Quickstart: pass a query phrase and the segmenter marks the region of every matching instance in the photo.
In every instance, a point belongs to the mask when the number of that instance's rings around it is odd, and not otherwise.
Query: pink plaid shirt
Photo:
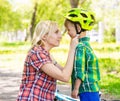
[[[40,46],[34,46],[28,53],[28,54],[25,61],[23,73],[22,80],[22,82],[20,86],[20,90],[18,96],[17,101],[53,101],[54,99],[54,94],[56,87],[56,80],[53,78],[49,76],[40,69],[43,65],[49,62],[53,62],[52,61],[49,55],[49,54],[45,49]]]

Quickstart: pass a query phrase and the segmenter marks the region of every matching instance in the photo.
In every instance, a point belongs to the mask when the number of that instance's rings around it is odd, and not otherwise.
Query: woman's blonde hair
[[[53,21],[48,20],[46,21],[42,21],[37,24],[34,32],[32,43],[32,45],[41,45],[42,43],[42,39],[45,34],[47,34],[52,30],[53,30],[54,27],[57,26],[57,23]]]

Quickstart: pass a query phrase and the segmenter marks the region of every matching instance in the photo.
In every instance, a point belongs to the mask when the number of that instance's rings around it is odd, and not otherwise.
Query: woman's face
[[[59,46],[60,42],[62,38],[62,35],[60,31],[57,26],[54,26],[54,29],[53,27],[47,35],[46,40],[49,45],[53,47]]]
[[[65,26],[67,30],[70,37],[73,38],[76,36],[76,32],[74,24],[70,23],[72,22],[67,22],[66,26]]]

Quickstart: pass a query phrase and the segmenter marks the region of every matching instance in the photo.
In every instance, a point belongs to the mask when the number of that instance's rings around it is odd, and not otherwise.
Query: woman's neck
[[[51,49],[52,48],[47,45],[43,45],[42,47],[47,51],[49,52]]]

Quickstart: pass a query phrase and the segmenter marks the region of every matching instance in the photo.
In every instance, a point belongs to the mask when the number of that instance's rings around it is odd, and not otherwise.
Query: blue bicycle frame
[[[57,92],[56,91],[55,96],[56,100],[59,101],[79,101],[81,100],[77,99],[71,97],[67,95],[61,94]]]

